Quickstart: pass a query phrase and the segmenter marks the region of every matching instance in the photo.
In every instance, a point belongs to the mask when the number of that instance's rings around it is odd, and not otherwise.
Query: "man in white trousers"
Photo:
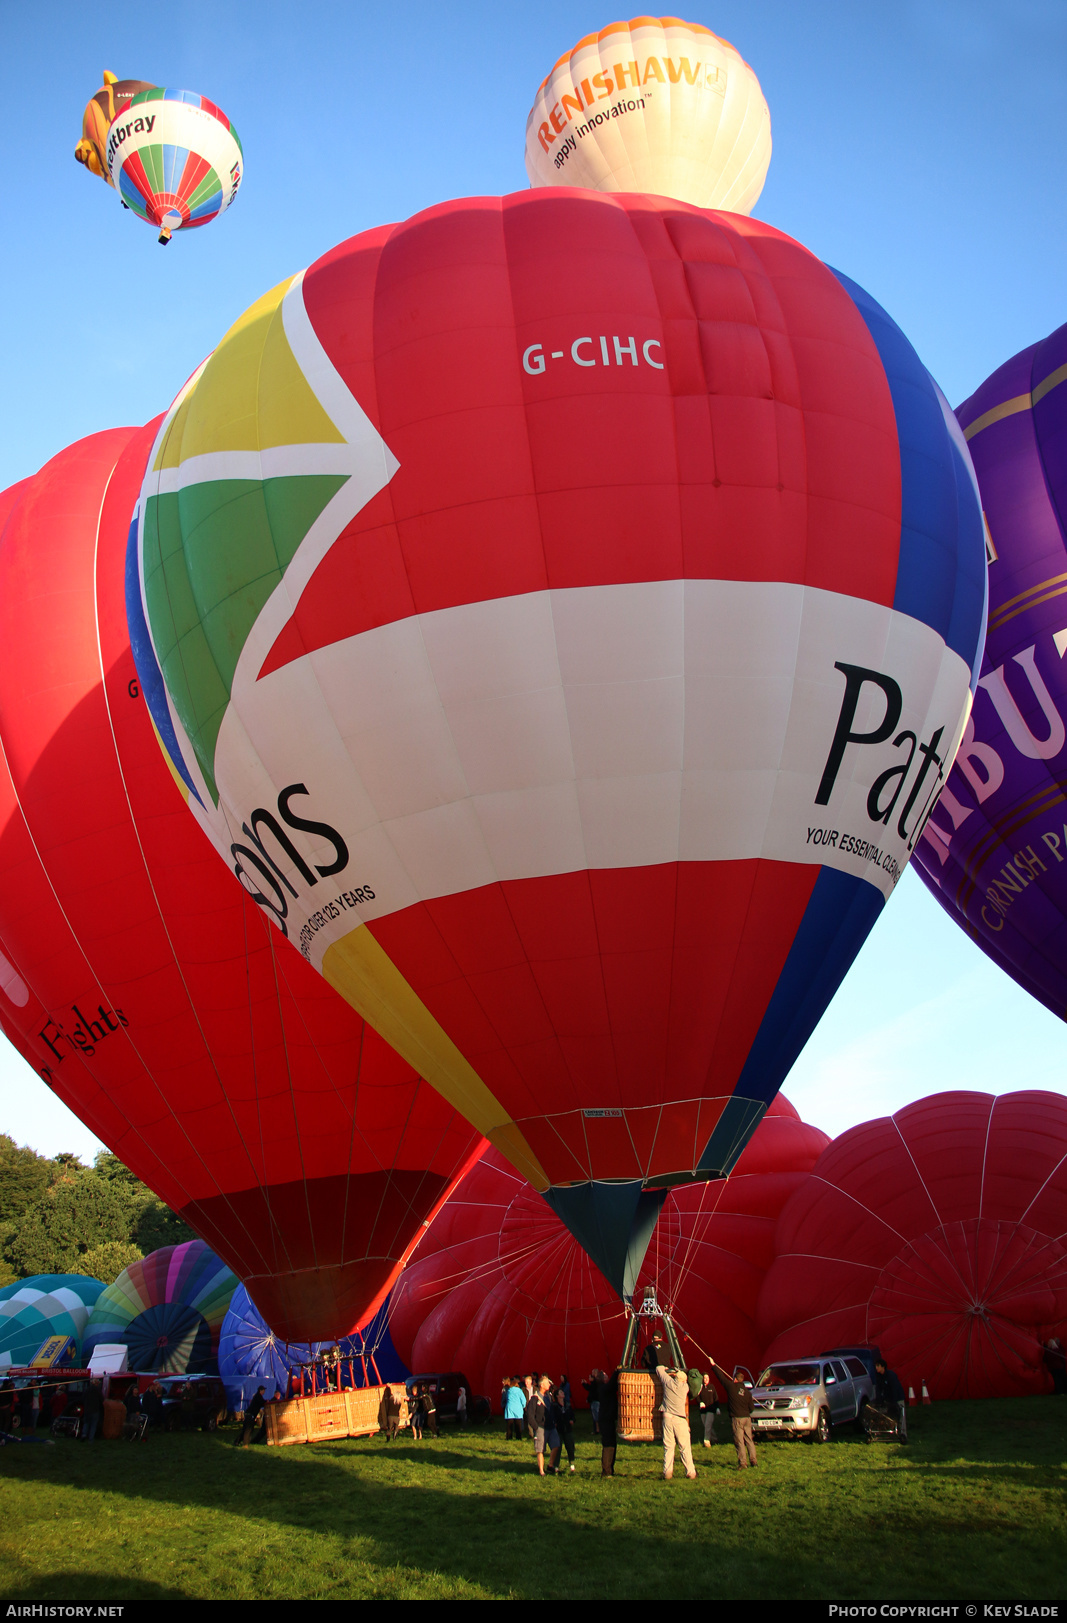
[[[682,1463],[689,1479],[694,1479],[697,1474],[691,1454],[689,1423],[687,1414],[688,1380],[684,1370],[659,1365],[655,1371],[655,1377],[661,1382],[663,1395],[660,1409],[662,1416],[664,1457],[663,1480],[672,1480],[676,1448],[680,1450]]]

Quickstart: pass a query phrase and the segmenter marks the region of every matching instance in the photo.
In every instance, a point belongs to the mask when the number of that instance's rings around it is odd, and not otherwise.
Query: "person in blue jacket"
[[[508,1383],[504,1396],[504,1416],[506,1423],[506,1440],[521,1440],[526,1399],[524,1390],[517,1378],[511,1378]]]

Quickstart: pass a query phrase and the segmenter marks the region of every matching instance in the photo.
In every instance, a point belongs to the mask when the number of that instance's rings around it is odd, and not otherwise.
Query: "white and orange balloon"
[[[647,193],[675,198],[700,206],[749,215],[762,190],[771,156],[770,114],[756,75],[734,48],[703,26],[672,18],[639,17],[586,36],[557,62],[539,88],[527,122],[525,162],[532,186],[575,186],[597,191]]]

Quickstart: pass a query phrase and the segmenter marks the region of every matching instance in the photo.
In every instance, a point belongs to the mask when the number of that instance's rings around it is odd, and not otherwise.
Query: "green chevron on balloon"
[[[282,305],[290,280],[265,295],[236,323],[180,398],[162,431],[143,494],[141,536],[145,605],[157,656],[170,696],[216,804],[215,751],[239,661],[250,631],[306,535],[351,475],[337,465],[346,440],[322,405],[298,361],[285,328]],[[294,446],[300,446],[301,473],[287,472]]]

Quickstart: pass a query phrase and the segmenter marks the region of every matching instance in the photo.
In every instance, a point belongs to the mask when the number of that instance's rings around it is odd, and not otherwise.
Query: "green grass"
[[[529,1443],[505,1444],[501,1422],[419,1444],[371,1439],[300,1447],[232,1449],[234,1432],[153,1437],[147,1442],[9,1446],[0,1452],[0,1594],[15,1601],[116,1601],[159,1598],[814,1598],[840,1601],[1051,1600],[1063,1591],[1067,1524],[1067,1401],[1049,1398],[948,1404],[914,1412],[910,1447],[841,1436],[824,1448],[785,1442],[761,1444],[759,1470],[738,1473],[732,1448],[697,1449],[698,1481],[659,1481],[660,1451],[651,1444],[620,1448],[616,1479],[603,1481],[587,1415],[579,1418],[577,1474],[538,1480]]]

